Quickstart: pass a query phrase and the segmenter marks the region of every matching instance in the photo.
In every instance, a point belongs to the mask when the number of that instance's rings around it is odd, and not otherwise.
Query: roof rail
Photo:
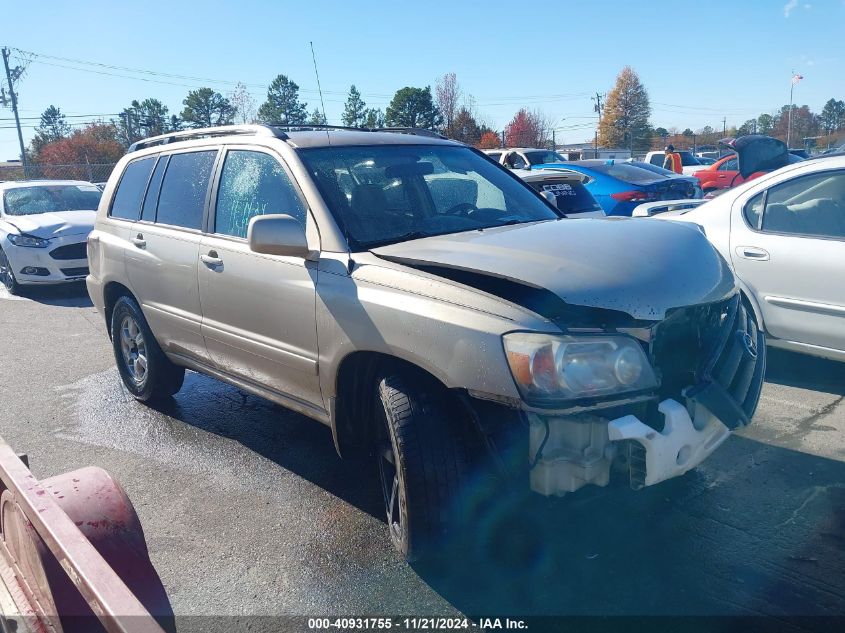
[[[315,124],[303,123],[301,124],[272,124],[274,128],[291,131],[304,131],[315,130],[319,131],[326,130],[365,131],[372,131],[368,128],[365,128],[349,126],[325,124]]]
[[[219,136],[240,135],[248,135],[274,137],[283,140],[288,138],[284,132],[274,126],[259,124],[251,125],[236,125],[202,128],[168,133],[140,140],[130,145],[128,152],[132,152],[156,145],[180,141]]]
[[[407,127],[383,127],[379,128],[373,128],[369,131],[378,132],[389,132],[400,133],[443,139],[447,139],[447,137],[431,130],[423,128]]]

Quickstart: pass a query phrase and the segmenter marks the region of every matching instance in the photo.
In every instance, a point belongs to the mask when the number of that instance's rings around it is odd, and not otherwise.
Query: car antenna
[[[310,48],[311,46],[312,57],[318,88],[318,92],[320,96],[322,112],[326,125],[328,121],[325,111],[324,103],[315,56],[313,42],[309,40]],[[327,140],[329,145],[331,145],[331,141],[330,134],[328,128],[326,128]]]

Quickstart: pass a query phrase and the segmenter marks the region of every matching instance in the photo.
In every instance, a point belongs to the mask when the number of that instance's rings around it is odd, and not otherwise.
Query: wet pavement
[[[28,452],[34,472],[41,477],[91,464],[104,467],[124,485],[142,520],[151,555],[177,615],[216,614],[399,615],[764,615],[783,616],[845,615],[845,365],[772,350],[761,406],[752,426],[730,439],[710,460],[687,476],[634,494],[622,487],[581,491],[565,499],[552,501],[500,490],[491,493],[481,482],[469,486],[465,505],[474,509],[474,527],[445,544],[440,558],[414,568],[397,561],[387,538],[375,470],[367,463],[338,460],[327,428],[207,377],[189,373],[183,390],[168,405],[155,409],[134,402],[120,385],[104,326],[80,287],[31,291],[19,301],[0,294],[0,435],[18,451]]]

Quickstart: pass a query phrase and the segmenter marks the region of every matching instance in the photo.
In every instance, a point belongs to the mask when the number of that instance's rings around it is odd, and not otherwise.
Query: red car
[[[717,190],[724,190],[760,176],[764,173],[763,171],[753,173],[747,178],[743,178],[739,172],[738,161],[736,154],[731,154],[718,160],[713,164],[702,170],[695,172],[694,175],[699,181],[701,187],[705,194]]]

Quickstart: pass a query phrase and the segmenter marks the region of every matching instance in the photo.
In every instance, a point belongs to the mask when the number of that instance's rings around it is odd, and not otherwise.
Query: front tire
[[[11,265],[5,252],[0,247],[0,282],[10,295],[17,295],[20,290],[20,286],[16,280]]]
[[[162,351],[150,329],[140,308],[133,298],[123,295],[117,301],[112,312],[111,325],[111,336],[115,358],[122,381],[129,392],[138,400],[144,402],[159,400],[173,395],[181,389],[184,379],[185,369],[173,364]]]
[[[444,388],[427,377],[405,370],[398,370],[383,375],[377,382],[376,408],[378,426],[376,449],[389,532],[393,545],[408,562],[418,560],[454,526],[453,506],[467,474],[468,452],[464,425]]]

